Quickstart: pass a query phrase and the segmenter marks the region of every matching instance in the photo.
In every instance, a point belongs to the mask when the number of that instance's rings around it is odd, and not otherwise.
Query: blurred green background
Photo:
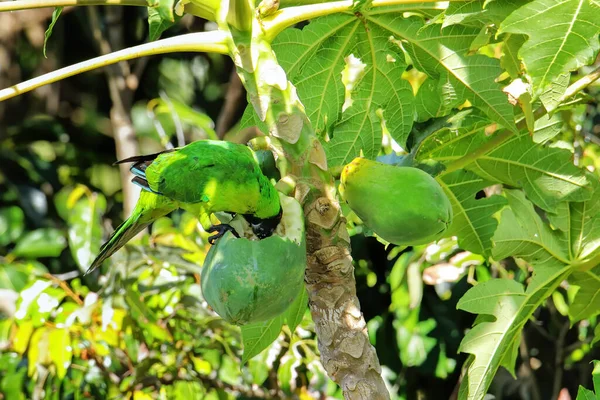
[[[309,312],[295,334],[285,330],[270,348],[241,367],[241,341],[239,329],[224,322],[205,306],[199,286],[199,272],[208,244],[192,215],[179,212],[156,222],[150,232],[113,257],[105,270],[82,276],[105,239],[136,201],[137,192],[126,173],[111,165],[119,156],[154,152],[200,139],[217,137],[244,143],[258,132],[236,128],[245,106],[245,95],[227,57],[217,55],[177,54],[146,59],[80,75],[0,104],[0,399],[191,399],[341,398],[341,391],[327,377],[322,367]],[[433,245],[411,248],[387,247],[365,234],[347,210],[355,262],[358,296],[392,396],[399,399],[446,399],[453,395],[465,356],[457,354],[458,346],[474,316],[456,310],[456,302],[470,286],[467,280],[504,276],[524,281],[526,275],[517,263],[489,264],[483,257],[460,250],[452,238]],[[52,9],[0,14],[0,88],[79,61],[145,41],[148,35],[145,8],[65,9],[54,29],[45,59],[41,50]],[[557,292],[526,327],[516,381],[500,370],[492,390],[502,399],[548,399],[557,378],[574,394],[579,384],[590,384],[591,360],[600,356],[591,346],[590,320],[571,327],[567,317],[567,289]],[[592,89],[589,103],[563,113],[564,131],[561,144],[575,148],[575,163],[596,169],[600,163],[598,151],[600,120],[597,89]],[[162,37],[210,29],[204,21],[186,16]]]

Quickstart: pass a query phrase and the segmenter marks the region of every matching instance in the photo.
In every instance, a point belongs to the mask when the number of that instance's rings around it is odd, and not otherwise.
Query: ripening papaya
[[[295,199],[279,194],[282,211],[282,218],[273,235],[259,240],[243,217],[238,216],[229,223],[241,237],[236,237],[230,232],[225,233],[210,249],[205,259],[201,275],[201,286],[204,298],[214,311],[228,322],[239,325],[264,321],[275,317],[284,312],[304,288],[304,275],[306,264],[306,247],[303,210],[301,206]]]
[[[365,224],[384,240],[401,245],[416,245],[428,243],[442,237],[452,222],[452,207],[448,198],[439,184],[432,176],[417,168],[395,166],[357,157],[342,170],[341,178],[340,193],[349,206]]]

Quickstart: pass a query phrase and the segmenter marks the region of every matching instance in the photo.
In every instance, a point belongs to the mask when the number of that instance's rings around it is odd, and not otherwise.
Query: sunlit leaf
[[[314,20],[304,29],[289,29],[279,35],[273,46],[281,64],[296,87],[316,131],[322,137],[331,136],[331,140],[325,143],[329,166],[342,165],[350,161],[362,151],[366,157],[374,158],[381,144],[383,119],[393,138],[403,145],[412,125],[413,113],[413,96],[409,83],[400,78],[407,65],[399,48],[389,41],[390,32],[382,27],[375,18],[362,20],[352,15],[335,15]],[[347,90],[342,80],[342,74],[352,56],[366,66],[353,86],[351,107],[342,107],[347,103]]]
[[[242,360],[243,364],[253,357],[261,352],[269,346],[279,335],[284,322],[284,317],[281,315],[264,322],[243,325],[241,328],[243,345],[244,349]]]
[[[506,201],[503,197],[495,195],[488,198],[476,199],[475,197],[478,192],[486,187],[490,186],[492,182],[487,181],[468,171],[460,170],[441,177],[441,183],[449,198],[453,208],[453,222],[446,236],[454,235],[458,237],[458,242],[461,248],[479,254],[486,254],[491,250],[492,244],[491,239],[497,227],[497,220],[492,216],[505,205]]]
[[[13,252],[15,256],[27,258],[58,257],[67,245],[67,241],[62,231],[54,228],[41,228],[27,233],[20,238]]]
[[[303,288],[300,293],[286,311],[283,315],[286,325],[291,329],[289,330],[293,333],[302,320],[308,305],[308,296],[306,290]]]
[[[29,280],[37,275],[40,275],[47,272],[47,269],[41,264],[34,261],[23,263],[19,263],[15,262],[10,264],[0,263],[0,288],[11,289],[20,292],[25,287]]]
[[[101,217],[106,208],[106,201],[105,196],[95,193],[89,196],[85,196],[76,201],[70,211],[68,219],[69,226],[68,233],[69,248],[74,259],[82,272],[87,270],[97,255],[102,241],[102,234]]]
[[[66,329],[52,329],[48,335],[48,350],[50,359],[56,368],[56,374],[59,379],[63,379],[66,375],[67,371],[71,364],[73,353],[69,331]]]
[[[0,246],[4,246],[18,239],[23,232],[24,228],[24,214],[21,208],[15,206],[0,209]]]
[[[598,36],[600,32],[600,22],[598,18],[600,7],[597,3],[589,0],[536,0],[521,7],[504,20],[500,28],[500,32],[508,32],[528,35],[528,39],[520,49],[519,54],[532,78],[535,89],[540,90],[545,89],[557,76],[593,62],[600,47]]]
[[[505,208],[501,215],[500,223],[493,239],[496,245],[492,252],[495,259],[502,259],[511,256],[522,258],[534,266],[534,275],[526,289],[518,282],[507,279],[493,279],[473,287],[459,301],[457,307],[480,316],[462,341],[459,350],[472,355],[469,359],[468,369],[459,391],[459,399],[479,399],[484,396],[496,372],[500,366],[507,368],[513,375],[522,328],[535,310],[571,272],[571,268],[567,261],[566,250],[547,225],[544,225],[531,204],[520,191],[506,191],[510,208]],[[492,320],[484,316],[494,316]]]
[[[36,371],[38,365],[48,366],[51,362],[50,355],[48,351],[49,346],[48,333],[48,328],[42,327],[35,330],[31,337],[27,353],[28,363],[28,375],[33,376]]]

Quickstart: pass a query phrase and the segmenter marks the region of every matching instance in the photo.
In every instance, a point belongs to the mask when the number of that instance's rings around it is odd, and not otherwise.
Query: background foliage
[[[317,19],[301,29],[286,29],[273,44],[279,60],[293,82],[326,149],[330,166],[341,166],[362,152],[390,163],[419,162],[451,163],[481,147],[494,145],[491,133],[503,127],[516,134],[469,166],[442,174],[439,179],[451,198],[455,212],[454,236],[423,247],[384,246],[345,207],[355,263],[359,299],[392,396],[400,399],[456,397],[462,365],[472,365],[465,382],[486,382],[501,399],[545,399],[589,394],[596,381],[590,362],[600,357],[593,345],[600,333],[596,328],[600,268],[572,273],[573,265],[592,259],[599,247],[597,174],[600,138],[600,87],[592,86],[566,106],[557,102],[571,82],[598,66],[598,7],[594,2],[537,0],[529,3],[504,1],[451,3],[446,10],[435,3],[379,9],[358,19],[353,13]],[[125,106],[142,154],[199,139],[221,137],[241,142],[258,133],[248,127],[259,123],[240,95],[233,105],[226,101],[240,91],[229,59],[223,56],[178,54],[135,61],[120,83],[118,68],[87,73],[0,104],[0,398],[307,398],[342,397],[321,366],[309,313],[293,332],[286,327],[268,349],[243,364],[241,329],[223,323],[203,302],[199,287],[199,269],[208,245],[193,216],[179,212],[154,224],[151,232],[114,257],[104,275],[82,276],[106,235],[122,220],[123,190],[115,160],[114,84],[130,97]],[[150,12],[150,28],[143,8],[123,8],[117,13],[107,10],[65,9],[53,29],[45,59],[42,48],[51,10],[0,15],[0,87],[101,54],[103,41],[126,46],[157,38],[163,30],[161,8]],[[162,36],[211,29],[205,21],[184,16]],[[349,53],[359,60],[360,85],[350,93],[339,78],[352,62]],[[516,94],[513,108],[501,87],[531,77],[530,97]],[[522,127],[540,105],[555,113],[538,119],[528,135]],[[119,39],[111,38],[110,27],[117,16],[124,26]]]

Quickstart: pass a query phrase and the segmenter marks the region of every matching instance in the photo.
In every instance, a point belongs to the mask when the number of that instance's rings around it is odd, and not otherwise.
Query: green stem
[[[247,0],[229,0],[229,6],[227,16],[227,23],[235,28],[240,31],[248,31],[251,29],[253,20],[253,9]]]
[[[575,261],[572,265],[573,268],[578,271],[588,271],[593,268],[599,265],[600,263],[600,253],[598,254],[592,258],[585,261]]]
[[[311,19],[342,12],[352,12],[353,0],[343,0],[341,1],[330,1],[284,8],[262,20],[262,24],[264,29],[267,40],[271,41],[286,28],[294,25],[297,23]],[[438,2],[435,0],[373,0],[371,7],[373,8],[394,5],[428,3]],[[467,0],[456,0],[461,2]]]
[[[592,83],[600,78],[600,66],[591,72],[585,75],[585,76],[578,80],[568,87],[563,96],[559,100],[558,105],[573,96],[579,92],[584,89]]]
[[[56,7],[79,6],[106,5],[129,6],[138,6],[147,7],[149,3],[145,0],[16,0],[14,1],[8,1],[0,2],[0,12],[43,8]]]
[[[294,25],[300,22],[319,17],[337,13],[352,11],[353,0],[343,0],[317,4],[304,5],[282,9],[275,13],[263,19],[262,22],[266,40],[270,42],[280,33],[286,28]]]
[[[490,151],[498,146],[508,139],[513,136],[513,132],[508,130],[504,130],[497,134],[489,141],[478,148],[474,151],[448,164],[447,167],[440,175],[445,175],[457,170],[461,169],[470,164],[474,161],[486,154]]]
[[[329,168],[328,171],[334,179],[339,179],[343,170],[344,166],[343,165],[341,166],[337,166]]]
[[[143,44],[118,51],[88,60],[66,67],[57,70],[15,85],[0,91],[0,102],[40,87],[84,72],[114,64],[118,62],[152,55],[179,52],[210,52],[228,54],[227,39],[227,34],[219,31],[187,34]]]

